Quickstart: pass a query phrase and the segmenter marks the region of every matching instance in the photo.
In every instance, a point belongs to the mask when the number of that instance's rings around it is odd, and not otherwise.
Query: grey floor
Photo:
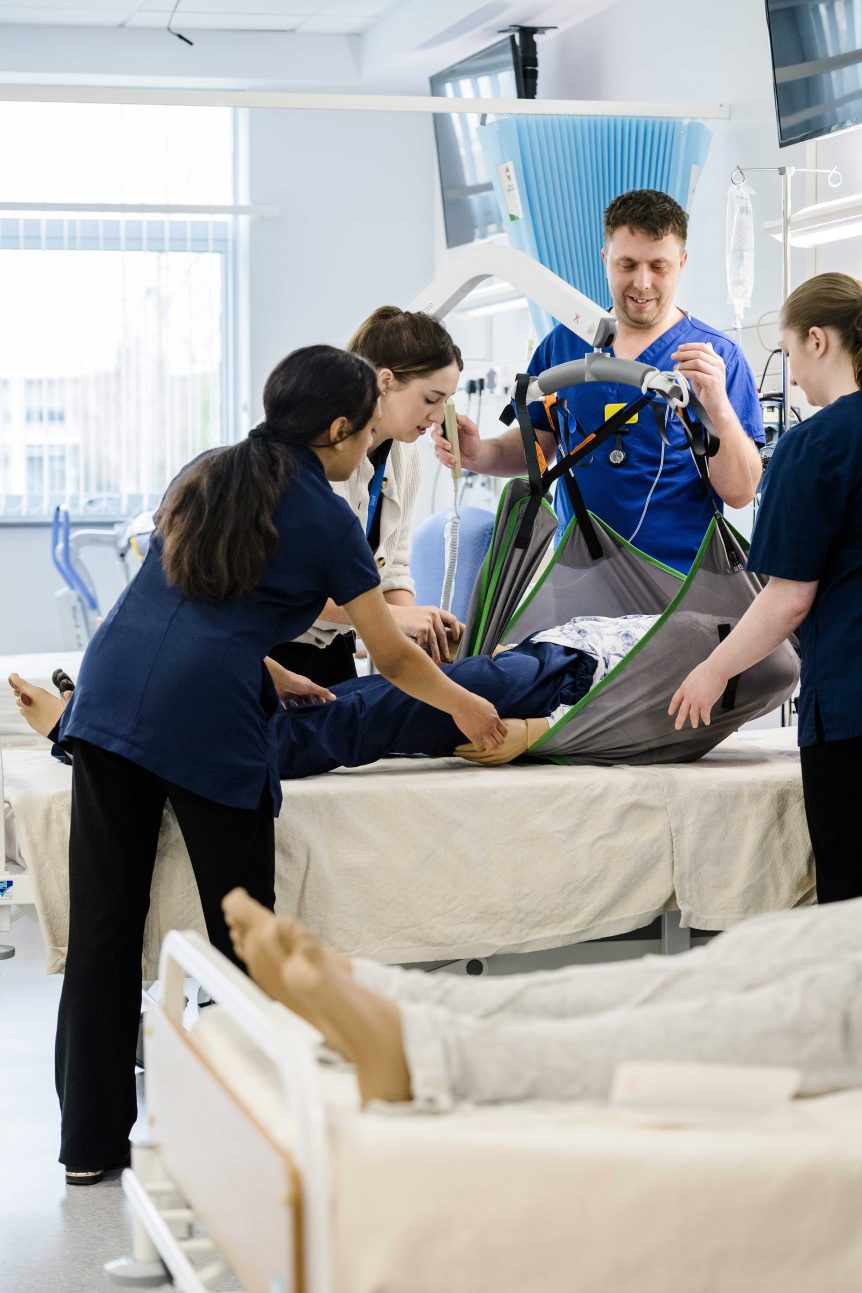
[[[95,1187],[67,1189],[57,1157],[59,1121],[53,1082],[53,1033],[62,978],[45,974],[43,945],[35,917],[25,916],[13,922],[11,930],[0,935],[0,942],[16,947],[15,958],[0,961],[0,1086],[2,1093],[2,1139],[0,1143],[0,1288],[6,1293],[87,1293],[105,1287],[103,1263],[130,1250],[130,1220],[117,1172]]]
[[[0,945],[15,946],[16,956],[0,961],[0,1293],[86,1293],[120,1287],[106,1279],[104,1263],[131,1253],[131,1214],[121,1187],[120,1172],[109,1173],[97,1186],[67,1188],[62,1167],[58,1164],[59,1116],[53,1082],[53,1041],[62,976],[45,974],[43,945],[33,908],[22,909],[29,914],[14,919],[11,929],[0,934]],[[132,1141],[145,1138],[144,1077],[138,1074],[139,1119],[132,1133]],[[209,1285],[213,1293],[236,1293],[241,1287],[229,1270]]]

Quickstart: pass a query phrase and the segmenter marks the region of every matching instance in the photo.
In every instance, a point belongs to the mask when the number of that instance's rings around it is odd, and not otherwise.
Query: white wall
[[[0,527],[0,655],[11,656],[26,652],[58,650],[57,666],[63,666],[61,623],[53,594],[64,585],[51,562],[50,525],[12,524]],[[92,548],[81,554],[95,581],[102,610],[109,608],[124,586],[124,576],[119,561],[108,548]],[[5,686],[5,678],[0,675],[0,686]]]
[[[830,188],[826,176],[818,176],[817,201],[829,201],[862,194],[862,130],[857,129],[816,141],[817,166],[828,168],[836,165],[844,178],[839,188]],[[815,250],[816,272],[845,272],[862,279],[862,235],[853,238],[822,245]]]
[[[434,275],[434,208],[437,180],[431,118],[416,114],[324,112],[251,110],[248,114],[250,141],[250,195],[252,202],[274,202],[280,207],[280,217],[252,222],[250,262],[250,341],[252,401],[258,401],[268,371],[293,347],[318,341],[343,345],[358,324],[379,304],[407,305]]]

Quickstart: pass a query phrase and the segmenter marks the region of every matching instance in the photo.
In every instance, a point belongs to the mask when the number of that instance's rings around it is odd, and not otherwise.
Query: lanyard
[[[387,458],[385,457],[377,465],[369,485],[369,500],[366,527],[366,538],[370,537],[379,504],[387,462]]]

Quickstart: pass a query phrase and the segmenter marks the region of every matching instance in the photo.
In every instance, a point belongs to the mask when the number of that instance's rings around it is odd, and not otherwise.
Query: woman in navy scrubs
[[[60,723],[59,742],[73,754],[69,944],[57,1030],[56,1079],[62,1114],[61,1159],[70,1184],[90,1184],[127,1158],[136,1109],[134,1070],[143,932],[163,807],[170,800],[187,845],[211,942],[232,956],[219,902],[234,885],[243,884],[266,906],[274,906],[274,818],[282,802],[270,719],[279,699],[263,661],[272,645],[297,637],[315,620],[329,596],[346,608],[383,674],[409,693],[445,710],[469,739],[493,749],[506,733],[492,705],[453,683],[397,628],[386,608],[370,548],[356,518],[327,482],[348,478],[369,448],[378,401],[377,375],[365,360],[326,345],[296,351],[275,368],[264,389],[265,422],[240,443],[202,455],[172,483],[158,512],[156,533],[141,571],[119,599],[88,647],[75,690]],[[322,694],[307,681],[291,674],[294,694]]]
[[[808,280],[789,296],[782,310],[780,344],[787,357],[794,382],[821,411],[782,436],[773,456],[748,558],[749,567],[770,579],[740,623],[710,657],[687,677],[671,701],[670,714],[677,713],[676,726],[708,720],[729,679],[757,662],[799,627],[802,662],[798,733],[807,819],[815,858],[818,901],[822,903],[862,896],[862,817],[859,800],[862,783],[862,380],[862,282],[845,274],[827,273]]]

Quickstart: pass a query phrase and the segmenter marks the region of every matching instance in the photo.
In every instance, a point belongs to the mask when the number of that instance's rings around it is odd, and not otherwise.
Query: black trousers
[[[338,634],[327,647],[320,648],[309,643],[289,642],[275,648],[268,654],[284,667],[309,678],[320,686],[331,687],[339,683],[349,681],[357,676],[354,655],[356,641],[355,634],[351,633]]]
[[[835,902],[862,896],[862,761],[862,737],[838,741],[826,741],[800,748],[801,764],[806,816],[815,859],[817,899],[819,903]]]
[[[69,862],[70,916],[67,961],[59,1011],[55,1055],[55,1075],[62,1116],[60,1160],[70,1170],[93,1170],[122,1162],[129,1150],[129,1134],[136,1118],[135,1053],[140,1010],[142,945],[162,813],[168,799],[174,810],[191,859],[210,941],[236,963],[219,902],[229,890],[240,884],[271,910],[274,906],[274,830],[271,799],[267,789],[254,811],[223,806],[166,781],[118,755],[79,740],[74,743],[71,829]]]

